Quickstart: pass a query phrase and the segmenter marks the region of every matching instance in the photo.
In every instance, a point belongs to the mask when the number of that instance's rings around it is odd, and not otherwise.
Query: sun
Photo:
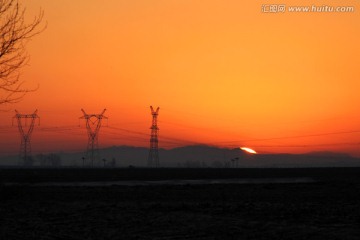
[[[244,147],[240,147],[240,149],[252,154],[256,154],[258,153],[254,150],[250,148]]]

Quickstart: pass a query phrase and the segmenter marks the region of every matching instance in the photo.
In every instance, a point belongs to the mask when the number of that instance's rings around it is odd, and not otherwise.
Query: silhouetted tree
[[[39,161],[40,165],[40,166],[45,167],[46,165],[46,156],[44,154],[40,153],[41,154],[38,154],[35,156],[38,161]]]
[[[24,166],[27,167],[32,167],[34,164],[34,158],[32,156],[28,156],[24,158]]]
[[[213,161],[212,163],[212,167],[215,168],[223,168],[224,167],[222,162],[220,161]]]
[[[0,0],[0,104],[18,102],[27,92],[36,90],[34,89],[27,89],[22,87],[22,83],[19,78],[19,70],[27,63],[28,57],[25,48],[26,43],[34,36],[43,31],[45,27],[39,29],[43,18],[43,12],[41,9],[39,15],[35,16],[30,23],[25,23],[25,11],[26,9],[19,4],[18,0]]]
[[[85,166],[85,162],[86,158],[84,157],[82,157],[82,167],[84,167]]]
[[[61,156],[57,154],[53,153],[48,156],[48,157],[52,167],[60,167],[62,164]]]
[[[199,168],[201,167],[201,163],[198,161],[186,161],[185,163],[185,167],[188,168]]]
[[[116,159],[114,158],[112,158],[111,165],[111,167],[114,167],[112,168],[116,167]]]

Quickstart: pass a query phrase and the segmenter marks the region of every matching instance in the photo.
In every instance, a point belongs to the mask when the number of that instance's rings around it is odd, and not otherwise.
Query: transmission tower
[[[35,122],[37,118],[40,118],[37,114],[37,110],[32,114],[20,114],[16,109],[15,111],[16,113],[13,119],[16,118],[19,131],[21,137],[20,154],[19,152],[20,160],[20,165],[21,163],[25,166],[31,166],[32,164],[31,149],[31,135],[33,131]],[[30,120],[30,124],[28,126],[28,119]],[[40,122],[39,120],[39,124],[40,126]]]
[[[150,146],[148,160],[148,167],[153,167],[157,168],[159,167],[159,163],[158,144],[158,133],[159,129],[157,125],[157,120],[159,109],[159,107],[158,107],[155,112],[152,106],[150,106],[152,117],[152,126],[149,128],[151,129]]]
[[[91,165],[93,168],[94,164],[94,160],[99,160],[98,141],[98,135],[101,125],[102,118],[103,119],[108,119],[104,114],[106,110],[105,108],[101,114],[86,114],[86,113],[82,108],[81,111],[83,112],[83,116],[79,118],[81,119],[85,119],[88,136],[88,141],[86,153],[86,157],[83,161],[87,159],[91,160]]]

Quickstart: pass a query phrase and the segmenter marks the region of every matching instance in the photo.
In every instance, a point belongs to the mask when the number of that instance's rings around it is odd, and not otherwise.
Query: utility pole
[[[101,114],[88,114],[82,109],[80,110],[83,112],[83,116],[79,118],[81,119],[85,119],[88,136],[88,141],[86,153],[86,159],[90,159],[92,168],[94,165],[94,160],[99,160],[98,141],[98,135],[101,125],[102,119],[108,119],[108,117],[104,116],[106,110],[105,108]],[[83,166],[84,164],[84,159],[83,161]]]
[[[35,122],[39,117],[37,114],[37,110],[32,114],[20,114],[16,109],[15,111],[16,113],[13,119],[16,118],[19,131],[21,137],[20,154],[19,152],[20,160],[24,166],[31,166],[32,164],[31,149],[31,135],[33,131]],[[30,119],[30,123],[27,129],[24,128],[28,126],[27,125],[28,119]],[[39,120],[39,124],[40,126],[40,122]]]
[[[238,168],[239,166],[239,157],[234,157],[236,158],[231,159],[231,163],[233,168]]]
[[[157,168],[159,167],[159,163],[158,144],[158,133],[159,129],[157,125],[157,119],[159,111],[159,106],[155,111],[152,106],[150,106],[152,117],[152,126],[149,128],[151,129],[150,146],[148,160],[148,167],[152,167]]]

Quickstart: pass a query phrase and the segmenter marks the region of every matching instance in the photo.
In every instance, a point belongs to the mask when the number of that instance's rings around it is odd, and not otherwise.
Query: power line
[[[331,146],[356,145],[360,145],[360,142],[343,142],[341,143],[334,143],[316,144],[308,144],[300,145],[302,144],[296,145],[255,145],[255,147],[270,148],[300,148],[317,147],[324,147]]]
[[[275,140],[290,139],[303,138],[312,137],[316,137],[332,135],[348,134],[355,133],[360,133],[360,130],[355,130],[353,131],[345,131],[339,132],[323,133],[317,134],[301,135],[295,136],[277,137],[272,138],[254,139],[240,140],[230,141],[214,142],[217,143],[234,143],[247,142],[262,141]]]

